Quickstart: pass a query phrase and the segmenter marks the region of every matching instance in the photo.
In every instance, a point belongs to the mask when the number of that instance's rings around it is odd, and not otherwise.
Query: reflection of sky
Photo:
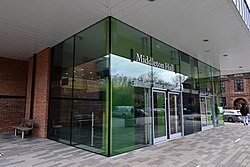
[[[248,5],[249,7],[250,5],[250,0],[246,0],[246,1]]]
[[[165,81],[172,81],[172,79],[175,79],[176,75],[176,73],[171,71],[166,70],[158,68],[154,68],[154,73],[161,79]]]
[[[132,77],[137,77],[142,74],[146,74],[146,73],[150,72],[150,66],[137,62],[133,61],[132,63],[130,59],[123,58],[112,54],[111,57],[111,75],[120,75]]]
[[[111,75],[129,76],[130,77],[134,78],[139,76],[142,74],[146,74],[151,72],[151,66],[140,63],[135,61],[131,62],[131,60],[126,58],[120,57],[113,54],[111,56]],[[154,74],[156,74],[159,79],[170,82],[171,81],[175,81],[177,75],[179,76],[181,75],[174,72],[158,68],[154,68]]]

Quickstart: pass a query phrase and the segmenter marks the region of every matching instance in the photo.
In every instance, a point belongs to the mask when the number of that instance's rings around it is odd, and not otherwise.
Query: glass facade
[[[220,125],[224,124],[224,120],[223,111],[219,109],[219,107],[221,108],[225,106],[223,105],[221,105],[221,87],[222,83],[221,85],[220,75],[220,71],[218,69],[211,67],[212,73],[213,88],[214,102],[215,119],[215,123],[216,125]]]
[[[199,88],[198,67],[198,60],[182,52],[180,52],[180,62],[181,74],[183,75],[182,80],[183,91],[182,89],[183,97],[183,107],[184,127],[184,133],[185,135],[200,131],[201,131],[201,115],[199,106]]]
[[[112,19],[112,46],[110,62],[111,87],[112,91],[110,99],[111,101],[111,109],[112,113],[111,122],[111,143],[110,147],[111,155],[117,154],[144,146],[150,142],[147,134],[151,128],[144,125],[148,116],[148,111],[151,107],[150,97],[151,93],[150,85],[152,80],[151,75],[151,66],[140,62],[148,58],[144,57],[151,54],[150,45],[150,37],[147,35],[114,19]]]
[[[219,102],[219,87],[220,83],[218,70],[146,34],[127,25],[112,17],[109,17],[101,21],[62,42],[52,48],[52,55],[50,89],[50,101],[48,135],[50,139],[107,156],[112,156],[169,139],[201,131],[203,126],[221,124],[223,120],[219,113],[214,109]]]
[[[108,126],[109,100],[109,73],[108,34],[108,20],[104,20],[96,24],[66,40],[52,48],[51,80],[50,93],[50,103],[48,137],[54,140],[77,147],[105,155],[108,155]],[[96,42],[98,38],[98,43]]]

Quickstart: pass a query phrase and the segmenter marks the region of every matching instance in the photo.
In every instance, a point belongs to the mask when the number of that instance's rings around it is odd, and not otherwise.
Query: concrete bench
[[[33,128],[33,120],[27,119],[21,119],[21,121],[20,125],[16,126],[10,126],[15,129],[15,136],[17,135],[18,131],[21,131],[22,137],[23,140],[24,138],[25,132],[27,131],[31,131]]]

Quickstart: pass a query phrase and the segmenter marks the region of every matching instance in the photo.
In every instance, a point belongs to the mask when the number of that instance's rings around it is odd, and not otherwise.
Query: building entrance
[[[205,130],[213,127],[212,105],[212,97],[208,96],[200,96],[200,106],[201,116],[201,120],[202,130]]]
[[[168,139],[175,138],[182,135],[182,121],[182,114],[183,116],[182,110],[182,106],[181,93],[179,92],[167,92],[163,90],[153,90],[153,111],[154,139],[154,143],[160,142]]]
[[[170,138],[174,138],[180,136],[181,136],[182,132],[182,113],[181,93],[177,92],[168,92],[168,99],[167,97],[168,103],[168,115],[170,134]]]
[[[153,90],[153,113],[154,137],[154,143],[160,142],[166,140],[167,138],[167,129],[166,106],[166,92],[164,91],[159,91]]]

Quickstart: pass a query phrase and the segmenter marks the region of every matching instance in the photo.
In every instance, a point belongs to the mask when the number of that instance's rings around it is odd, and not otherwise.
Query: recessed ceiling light
[[[229,55],[225,54],[224,53],[223,57],[227,57]]]
[[[207,39],[202,40],[205,42],[206,42],[210,41]]]

